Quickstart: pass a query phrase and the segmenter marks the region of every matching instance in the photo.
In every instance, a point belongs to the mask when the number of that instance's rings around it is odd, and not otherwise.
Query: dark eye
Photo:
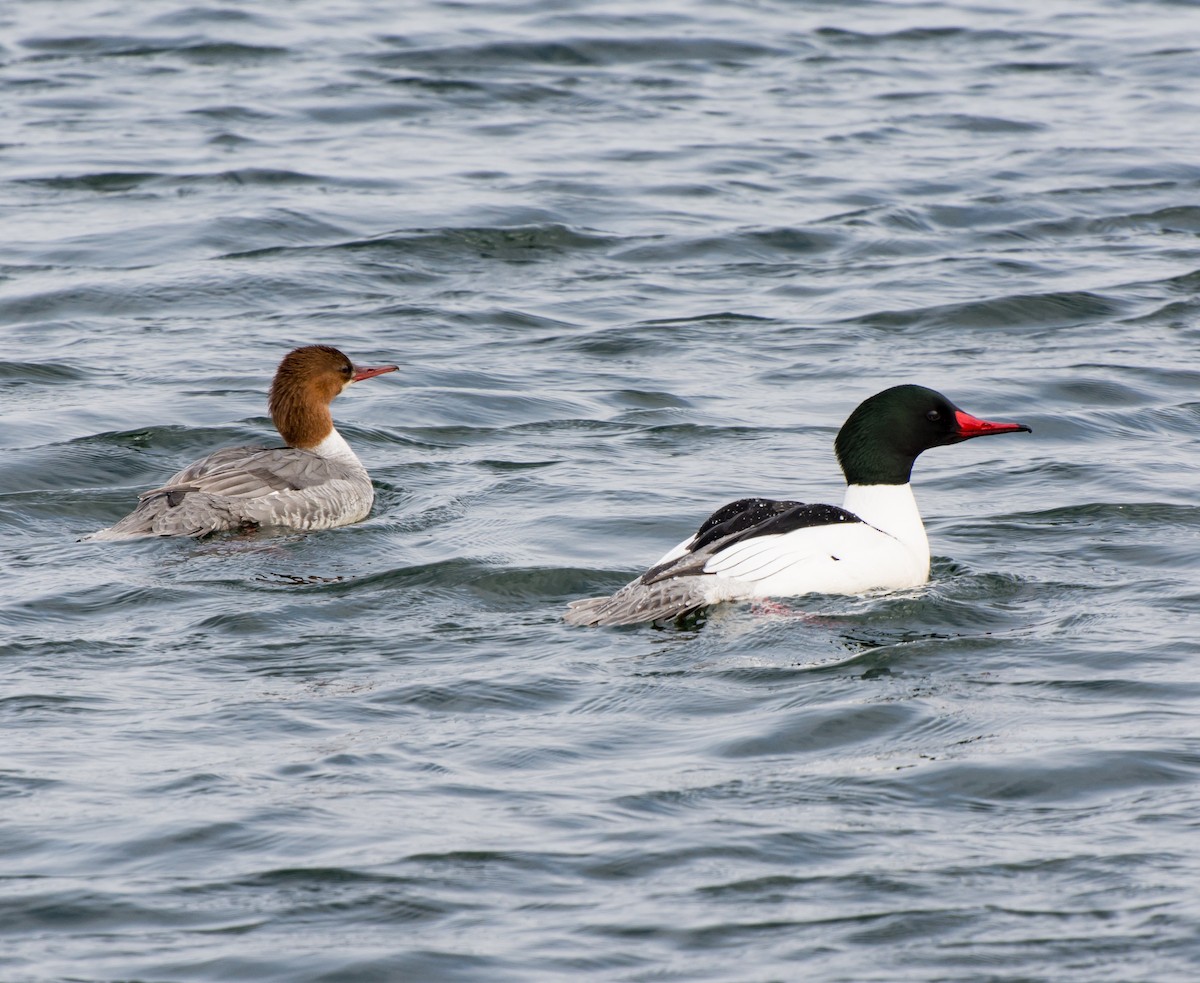
[[[935,409],[931,409],[926,415],[927,419],[932,422],[936,422],[941,419],[941,415],[939,411]]]
[[[343,375],[349,376],[353,375],[353,368],[350,364],[346,364],[342,366],[341,371]]]

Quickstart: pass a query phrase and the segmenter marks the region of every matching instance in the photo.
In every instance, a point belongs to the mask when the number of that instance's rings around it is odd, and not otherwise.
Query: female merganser
[[[279,365],[269,392],[269,412],[287,446],[275,448],[240,446],[219,450],[173,476],[164,486],[141,494],[137,509],[114,525],[85,537],[96,541],[162,536],[203,536],[215,532],[273,526],[309,530],[329,528],[358,521],[367,515],[373,502],[373,488],[365,468],[334,426],[328,405],[350,384],[398,369],[393,365],[358,369],[341,351],[329,346],[306,346],[290,352]]]
[[[901,385],[871,396],[857,407],[836,435],[835,452],[848,485],[842,507],[754,498],[735,501],[712,514],[696,532],[614,596],[573,601],[564,619],[572,625],[625,625],[675,618],[717,602],[803,595],[809,593],[856,594],[881,589],[906,589],[928,581],[930,568],[929,542],[909,484],[913,461],[926,449],[987,435],[1032,430],[1023,424],[986,422],[969,415],[934,390],[914,385]]]

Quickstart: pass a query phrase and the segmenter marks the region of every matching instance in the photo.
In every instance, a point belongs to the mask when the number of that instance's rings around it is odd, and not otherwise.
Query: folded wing
[[[761,582],[797,571],[797,577],[813,562],[837,563],[836,557],[828,559],[825,536],[793,536],[798,531],[842,527],[850,523],[865,526],[856,515],[834,506],[754,498],[735,501],[714,512],[691,539],[670,552],[652,568],[612,596],[572,602],[564,619],[574,625],[624,625],[676,618],[718,601],[767,596],[768,591],[759,592]]]
[[[94,539],[122,539],[149,536],[201,536],[216,532],[262,525],[279,524],[291,513],[322,498],[322,486],[359,480],[344,464],[297,448],[261,448],[244,446],[222,449],[174,475],[165,486],[142,493],[134,511],[111,527],[88,537]]]

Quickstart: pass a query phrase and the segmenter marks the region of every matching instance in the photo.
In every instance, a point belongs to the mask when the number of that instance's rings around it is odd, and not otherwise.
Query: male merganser
[[[1032,430],[1023,424],[987,422],[968,415],[935,390],[904,384],[878,393],[860,404],[841,427],[834,448],[848,486],[842,506],[751,498],[735,501],[713,513],[692,536],[665,555],[652,568],[612,596],[571,602],[564,620],[573,625],[624,625],[676,618],[717,602],[804,595],[810,593],[855,594],[882,589],[901,589],[920,585],[929,579],[930,557],[927,536],[909,484],[913,461],[926,449],[987,435]]]
[[[364,467],[334,425],[328,405],[350,384],[398,369],[393,365],[358,369],[343,352],[327,345],[297,348],[282,359],[270,388],[268,410],[287,447],[238,446],[220,450],[176,473],[164,486],[141,494],[137,509],[114,525],[84,538],[95,540],[129,539],[156,536],[203,536],[215,532],[271,526],[309,530],[329,528],[358,521],[367,515],[373,502],[373,487]]]

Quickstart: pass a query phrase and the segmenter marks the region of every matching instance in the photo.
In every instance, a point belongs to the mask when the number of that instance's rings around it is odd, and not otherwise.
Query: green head
[[[905,484],[909,482],[914,461],[926,449],[987,435],[1031,430],[1028,426],[1014,423],[994,423],[978,419],[959,409],[944,396],[928,388],[910,384],[891,388],[868,398],[855,409],[839,431],[835,443],[836,454],[848,484]]]

